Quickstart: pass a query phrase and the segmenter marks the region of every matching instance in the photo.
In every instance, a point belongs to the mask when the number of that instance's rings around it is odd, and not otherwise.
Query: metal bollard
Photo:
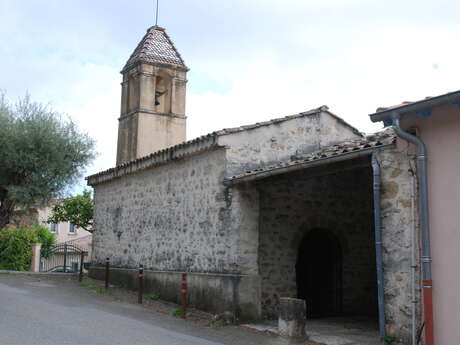
[[[138,296],[138,303],[141,304],[143,303],[143,284],[144,272],[143,266],[144,265],[140,264],[138,277],[139,281]]]
[[[83,266],[85,253],[83,252],[81,253],[80,262],[80,267],[79,278],[79,282],[82,282],[83,276]]]
[[[187,304],[187,295],[188,291],[187,286],[187,274],[185,273],[182,274],[181,287],[181,291],[180,289],[181,297],[181,317],[185,319],[186,318]]]
[[[109,270],[110,264],[110,260],[107,256],[106,260],[106,264],[105,279],[105,289],[108,290],[109,286]]]

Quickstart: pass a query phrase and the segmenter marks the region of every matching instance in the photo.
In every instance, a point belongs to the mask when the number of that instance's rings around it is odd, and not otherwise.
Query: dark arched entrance
[[[305,299],[307,306],[307,316],[311,318],[333,316],[340,314],[342,311],[342,250],[339,239],[330,231],[322,229],[315,229],[307,233],[299,246],[296,267],[296,277],[298,298]]]

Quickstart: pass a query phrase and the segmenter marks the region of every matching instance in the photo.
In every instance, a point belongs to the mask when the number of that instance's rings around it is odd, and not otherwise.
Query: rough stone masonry
[[[163,299],[178,301],[181,272],[188,272],[189,302],[196,307],[217,313],[230,312],[241,320],[277,316],[279,298],[305,295],[299,280],[303,260],[317,243],[310,243],[307,251],[302,246],[312,233],[337,239],[337,252],[333,279],[324,261],[332,260],[319,251],[317,276],[310,277],[323,299],[306,294],[307,310],[313,306],[323,312],[338,311],[344,314],[375,315],[376,288],[371,169],[369,163],[371,153],[376,152],[382,168],[382,214],[384,279],[386,324],[389,334],[395,336],[398,344],[409,344],[413,301],[419,301],[419,290],[411,297],[411,248],[413,244],[418,256],[417,217],[414,211],[415,198],[413,153],[391,135],[382,133],[367,137],[323,107],[306,112],[257,124],[222,130],[185,142],[185,102],[187,66],[163,27],[150,27],[123,68],[122,96],[116,167],[87,178],[95,193],[92,277],[103,278],[103,265],[107,256],[112,264],[111,280],[136,289],[138,264],[145,266],[145,290],[158,292]],[[326,300],[332,287],[334,302]],[[415,286],[419,286],[417,271]],[[334,280],[334,285],[325,283]]]
[[[214,312],[230,308],[242,317],[261,317],[260,294],[260,280],[258,262],[259,244],[259,198],[257,190],[251,185],[226,187],[223,182],[225,178],[257,167],[268,165],[300,153],[307,153],[344,140],[360,138],[361,134],[322,107],[308,112],[251,126],[220,131],[173,147],[89,177],[88,182],[95,189],[94,235],[93,239],[95,268],[91,271],[96,273],[98,265],[102,265],[106,257],[110,257],[113,265],[119,268],[135,269],[140,263],[158,279],[183,271],[195,274],[196,285],[191,281],[191,302],[195,304],[194,296],[216,295],[216,300],[206,303]],[[174,279],[171,286],[165,286],[163,290],[176,290]],[[225,285],[223,293],[218,292]]]
[[[324,107],[309,112],[252,126],[221,131],[173,147],[89,177],[87,182],[95,188],[94,266],[89,274],[102,279],[104,259],[109,256],[115,268],[110,277],[130,287],[136,288],[135,272],[139,264],[146,266],[146,290],[156,291],[165,299],[178,301],[178,284],[181,272],[189,272],[190,304],[216,313],[231,311],[242,320],[276,316],[278,297],[296,297],[295,263],[298,246],[304,233],[312,228],[330,228],[340,237],[347,257],[343,260],[343,310],[352,314],[375,314],[369,301],[375,298],[373,239],[370,168],[353,159],[338,166],[334,164],[264,179],[256,183],[223,183],[245,172],[271,171],[273,162],[290,162],[297,156],[308,156],[311,151],[320,158],[322,149],[339,147],[341,143],[353,140],[366,147],[366,139],[332,115]],[[377,150],[382,170],[382,211],[387,329],[402,343],[409,339],[411,311],[410,251],[413,234],[411,230],[417,223],[413,210],[413,156],[399,142]],[[353,168],[353,161],[360,163]]]

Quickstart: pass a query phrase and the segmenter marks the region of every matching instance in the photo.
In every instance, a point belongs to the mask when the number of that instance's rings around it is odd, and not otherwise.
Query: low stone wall
[[[188,298],[191,307],[217,314],[230,311],[240,320],[252,320],[261,318],[260,303],[260,278],[256,275],[189,273],[187,275],[189,293]],[[157,292],[162,300],[180,303],[180,284],[182,272],[144,270],[144,293]],[[123,286],[134,290],[138,289],[137,269],[110,268],[110,283]],[[95,266],[90,268],[89,275],[92,279],[105,280],[105,268],[101,266]]]

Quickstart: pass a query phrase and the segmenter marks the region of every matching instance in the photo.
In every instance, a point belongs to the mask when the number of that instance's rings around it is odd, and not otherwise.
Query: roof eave
[[[223,147],[217,143],[217,135],[212,133],[186,142],[155,152],[151,154],[119,165],[110,169],[85,177],[89,186],[94,186],[102,183],[107,182],[119,177],[140,171],[156,166],[163,165],[174,160],[182,159],[183,158],[206,151]]]
[[[394,114],[403,115],[410,113],[419,112],[428,108],[432,108],[450,103],[455,105],[460,106],[460,91],[453,92],[419,101],[415,102],[405,105],[374,113],[369,115],[372,122],[378,122],[382,121],[391,120]]]
[[[173,69],[185,72],[188,72],[190,69],[185,65],[182,66],[180,65],[150,61],[148,60],[138,59],[132,63],[128,64],[126,64],[120,72],[122,74],[126,73],[129,70],[139,65],[140,64],[147,64],[152,65],[158,67],[162,67],[170,69]]]

